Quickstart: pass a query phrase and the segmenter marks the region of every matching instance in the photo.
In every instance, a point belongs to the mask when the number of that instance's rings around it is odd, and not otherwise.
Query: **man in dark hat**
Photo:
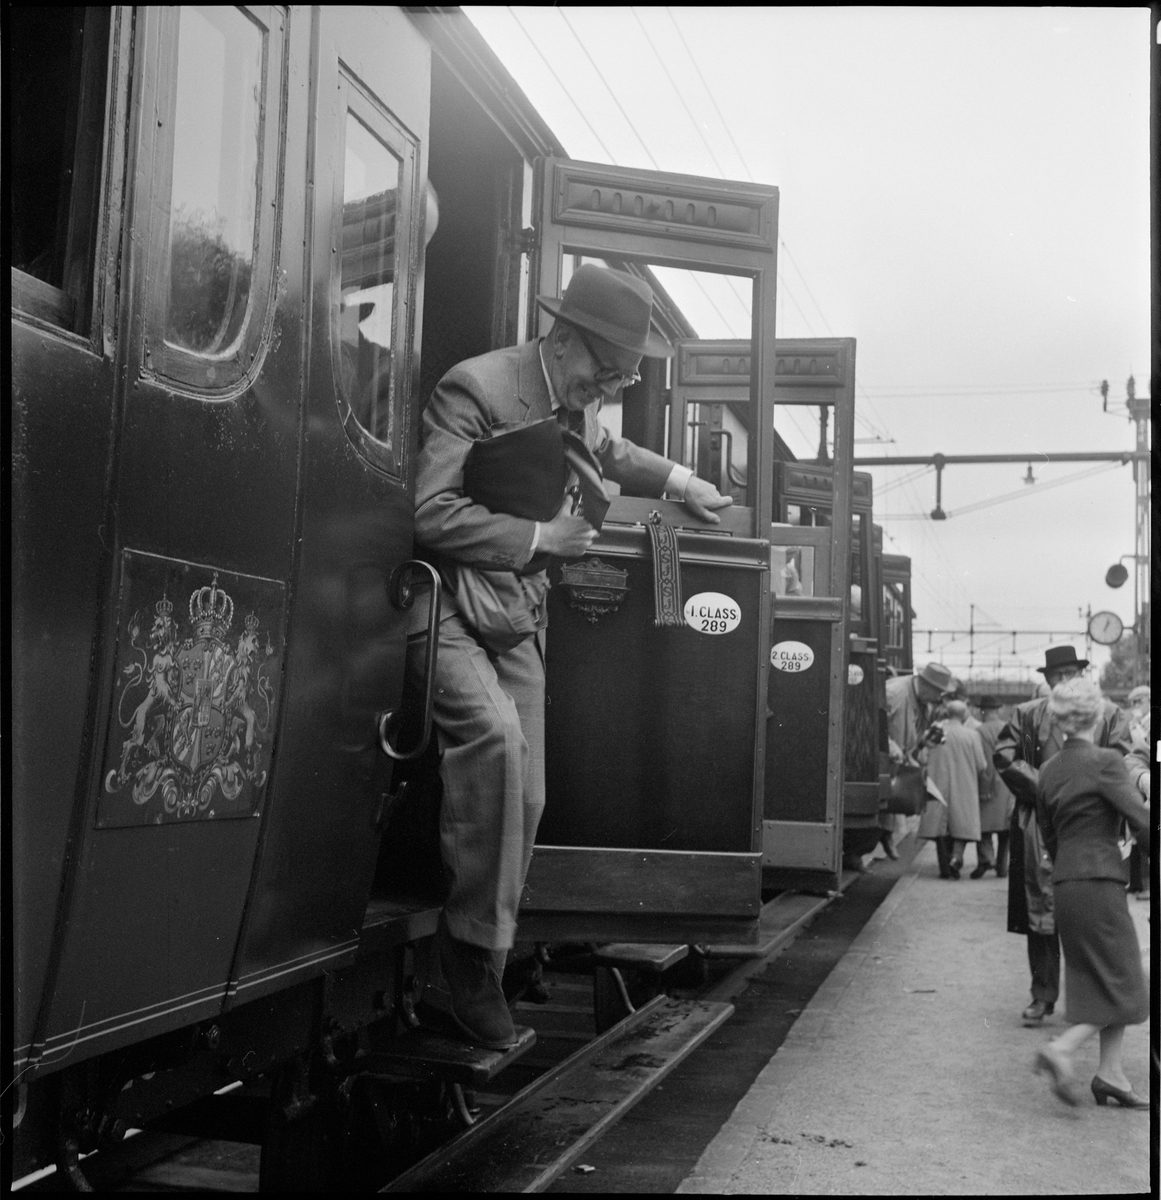
[[[1041,697],[1019,705],[998,736],[992,761],[1016,800],[1010,828],[1010,866],[1008,908],[1008,931],[1026,935],[1031,978],[1031,1002],[1022,1014],[1026,1025],[1037,1026],[1052,1012],[1059,995],[1060,949],[1053,916],[1052,861],[1043,843],[1036,815],[1036,793],[1040,767],[1059,751],[1065,739],[1049,712],[1049,697]],[[1130,777],[1147,798],[1148,794],[1148,765],[1133,749],[1128,719],[1115,704],[1106,700],[1094,740],[1098,746],[1115,748],[1127,756]],[[1048,647],[1044,666],[1038,669],[1050,689],[1082,674],[1089,662],[1078,658],[1072,646]]]
[[[522,575],[535,555],[582,556],[597,534],[562,489],[553,518],[539,522],[484,507],[465,493],[464,468],[474,442],[555,417],[583,440],[607,477],[640,493],[682,500],[694,515],[711,525],[731,499],[684,467],[608,433],[597,421],[601,402],[636,380],[641,356],[670,357],[675,350],[651,329],[652,291],[642,279],[587,263],[576,269],[562,298],[539,296],[537,302],[557,319],[548,336],[462,362],[442,377],[424,413],[417,470],[415,534],[418,550],[438,564],[446,581],[438,650],[434,716],[442,757],[441,849],[450,887],[436,939],[437,959],[447,984],[426,994],[474,1042],[499,1049],[512,1043],[516,1036],[500,985],[504,962],[514,938],[518,904],[544,802],[544,722],[543,607],[528,623],[538,631],[506,651],[489,647],[454,598],[463,566]],[[413,633],[407,663],[413,678],[422,673],[423,641]],[[544,576],[532,566],[528,594],[543,596]]]

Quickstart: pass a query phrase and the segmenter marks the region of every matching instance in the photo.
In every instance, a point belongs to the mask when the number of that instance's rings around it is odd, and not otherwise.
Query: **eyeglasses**
[[[609,366],[603,363],[589,342],[578,328],[573,327],[576,335],[598,368],[593,377],[595,383],[601,386],[614,385],[614,391],[638,383],[641,379],[640,373],[636,372],[625,374],[617,368]]]

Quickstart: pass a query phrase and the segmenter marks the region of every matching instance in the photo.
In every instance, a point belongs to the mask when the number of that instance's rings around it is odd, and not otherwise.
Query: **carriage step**
[[[699,950],[706,958],[765,959],[786,942],[808,921],[830,902],[831,897],[820,897],[794,892],[784,892],[764,904],[761,909],[757,939],[755,943],[704,945]]]
[[[510,1102],[392,1181],[385,1192],[542,1192],[566,1168],[732,1014],[732,1004],[673,1000],[659,995],[516,1095]]]
[[[532,1028],[517,1026],[518,1042],[507,1050],[495,1050],[471,1045],[452,1036],[421,1028],[412,1029],[393,1041],[387,1047],[372,1052],[360,1064],[360,1071],[385,1078],[416,1080],[437,1080],[481,1087],[533,1047],[537,1036]]]
[[[617,943],[597,947],[593,956],[595,963],[601,966],[640,970],[660,974],[688,956],[690,947],[685,944],[653,944]]]

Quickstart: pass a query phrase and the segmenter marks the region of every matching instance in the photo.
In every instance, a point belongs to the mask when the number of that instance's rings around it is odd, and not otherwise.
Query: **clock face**
[[[1093,640],[1100,644],[1110,645],[1116,643],[1120,638],[1123,632],[1123,622],[1116,614],[1108,611],[1103,611],[1092,615],[1089,622],[1089,634]]]

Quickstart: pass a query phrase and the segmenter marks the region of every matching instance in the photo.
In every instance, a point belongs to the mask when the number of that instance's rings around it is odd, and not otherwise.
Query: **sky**
[[[1126,379],[1134,373],[1139,397],[1149,394],[1149,16],[1148,9],[468,7],[465,11],[574,159],[776,185],[780,190],[778,336],[857,338],[857,456],[1132,451],[1136,434],[1124,411]],[[935,472],[919,467],[874,468],[876,521],[884,525],[887,551],[911,556],[917,630],[977,630],[973,661],[966,636],[917,634],[916,662],[938,657],[962,676],[1002,673],[1034,680],[1046,645],[1070,641],[1083,653],[1084,611],[1110,610],[1133,625],[1133,580],[1115,592],[1103,582],[1109,565],[1134,550],[1134,485],[1128,465],[1069,463],[1032,466],[1036,484],[1024,484],[1027,464],[948,466],[943,474],[942,523],[924,517],[935,505]],[[1011,630],[1048,630],[1057,636],[1020,636],[1013,658]],[[1099,385],[1106,378],[1111,413],[1103,413]],[[1093,645],[1093,663],[1105,662],[1109,651]]]

